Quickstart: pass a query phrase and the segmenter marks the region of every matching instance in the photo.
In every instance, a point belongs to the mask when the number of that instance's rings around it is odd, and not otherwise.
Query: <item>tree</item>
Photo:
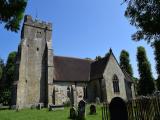
[[[3,103],[3,105],[10,105],[11,99],[11,93],[10,89],[6,88],[2,88],[4,89],[0,88],[0,103]]]
[[[87,57],[84,59],[92,61],[92,59],[88,57]]]
[[[102,59],[102,57],[100,56],[96,56],[95,60],[97,61]]]
[[[0,67],[0,79],[1,81],[2,77],[3,72],[2,67]]]
[[[160,90],[160,41],[155,41],[154,44],[154,49],[156,50],[154,50],[156,65],[156,70],[158,75],[157,82],[156,82],[158,90]]]
[[[108,53],[106,53],[104,57],[109,57],[110,53],[109,51]]]
[[[120,56],[120,67],[122,68],[128,73],[132,76],[133,76],[133,71],[130,63],[129,54],[126,50],[122,50]]]
[[[4,64],[2,60],[0,60],[0,66],[3,66],[3,72],[4,70],[3,74],[4,72],[3,76],[3,78],[5,73],[5,80],[4,82],[5,84],[6,85],[1,88],[0,89],[0,103],[3,103],[3,105],[10,105],[11,99],[11,86],[14,79],[15,66],[16,52],[11,52],[8,57],[6,66],[4,66]]]
[[[14,79],[15,66],[16,52],[11,52],[8,57],[6,67],[5,66],[6,79],[7,81],[6,80],[8,87],[10,87]]]
[[[127,4],[127,9],[126,7],[125,15],[128,19],[131,25],[135,26],[137,28],[137,32],[132,35],[132,39],[136,41],[143,40],[143,39],[149,43],[155,42],[153,41],[155,40],[159,40],[160,38],[160,0],[129,0],[125,0]]]
[[[2,59],[0,57],[0,81],[2,79],[3,75],[4,71],[3,73],[4,67],[4,63]]]
[[[141,95],[146,95],[151,94],[153,93],[155,89],[153,79],[151,70],[151,66],[148,60],[146,55],[145,48],[141,46],[137,48],[137,60],[138,64],[139,78],[140,76],[139,80],[140,78],[138,85],[138,94]]]
[[[16,32],[18,31],[20,27],[20,23],[23,18],[25,9],[27,4],[27,0],[0,0],[0,23],[4,22],[2,23],[4,23],[4,27],[8,30],[10,30]]]
[[[139,95],[138,94],[138,85],[139,79],[135,77],[132,77],[133,81],[134,88],[135,96]]]

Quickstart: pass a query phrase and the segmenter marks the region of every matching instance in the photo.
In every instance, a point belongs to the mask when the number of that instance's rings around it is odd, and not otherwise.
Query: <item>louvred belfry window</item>
[[[114,93],[120,93],[119,86],[119,80],[116,74],[115,76],[114,74],[113,79],[113,87]]]

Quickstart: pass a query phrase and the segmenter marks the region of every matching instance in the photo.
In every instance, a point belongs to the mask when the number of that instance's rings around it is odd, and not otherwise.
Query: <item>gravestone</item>
[[[98,97],[96,97],[96,104],[100,104],[100,98]]]
[[[44,104],[42,103],[38,103],[37,105],[37,109],[41,110],[44,106]]]
[[[36,105],[31,105],[31,109],[36,109]]]
[[[118,97],[116,97],[112,99],[110,105],[109,106],[110,116],[110,120],[128,120],[128,116],[127,107],[125,102],[122,98]]]
[[[17,112],[19,112],[20,109],[18,105],[17,104],[16,111]]]
[[[77,109],[77,93],[75,85],[72,85],[71,88],[71,102],[72,106],[76,107]]]
[[[96,114],[96,106],[92,104],[90,107],[90,113],[91,115]]]
[[[78,105],[78,120],[85,120],[85,112],[86,102],[83,100],[81,100]]]
[[[0,107],[4,106],[3,105],[3,103],[0,103]]]
[[[77,116],[77,112],[75,107],[71,107],[73,108],[70,108],[70,119],[71,119],[75,120]]]

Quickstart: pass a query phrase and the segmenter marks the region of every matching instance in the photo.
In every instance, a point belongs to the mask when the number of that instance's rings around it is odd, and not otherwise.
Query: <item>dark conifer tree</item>
[[[154,49],[156,50],[154,50],[156,65],[156,69],[158,76],[156,84],[157,85],[157,89],[160,90],[160,41],[155,41],[154,44]]]
[[[138,90],[138,94],[141,95],[145,95],[152,94],[154,91],[155,90],[153,78],[151,70],[151,66],[147,58],[145,48],[141,46],[137,48],[137,57],[138,67],[139,75],[140,79],[139,77]]]
[[[98,61],[102,59],[102,57],[100,56],[96,56],[95,60]]]
[[[0,79],[1,81],[3,76],[4,70],[4,63],[2,59],[0,57]]]
[[[11,52],[8,57],[7,62],[5,69],[6,79],[7,86],[10,87],[14,79],[15,66],[16,52]]]
[[[132,76],[133,76],[133,71],[130,63],[129,54],[126,50],[122,50],[120,56],[120,67],[123,69]]]

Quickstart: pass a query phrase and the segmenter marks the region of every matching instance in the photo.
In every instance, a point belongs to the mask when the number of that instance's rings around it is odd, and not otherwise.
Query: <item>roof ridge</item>
[[[70,59],[74,59],[87,61],[94,62],[94,60],[91,60],[83,58],[79,58],[67,56],[63,56],[55,55],[52,57],[57,57]]]

